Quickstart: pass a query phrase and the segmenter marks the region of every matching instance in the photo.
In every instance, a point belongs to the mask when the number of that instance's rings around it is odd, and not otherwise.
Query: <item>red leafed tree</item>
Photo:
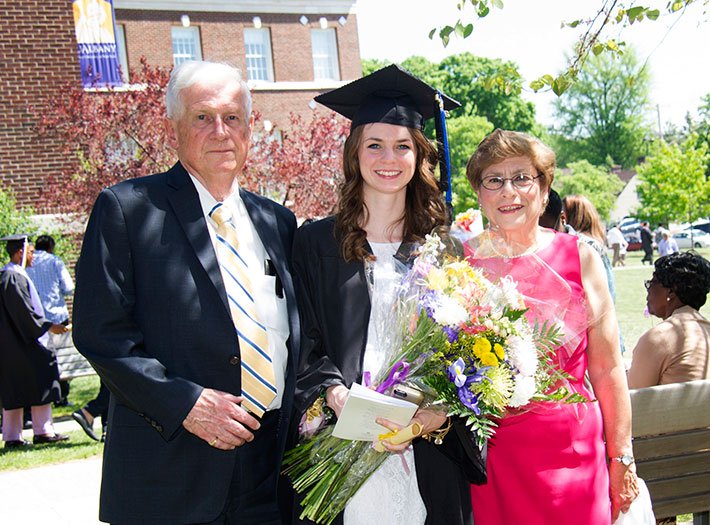
[[[39,123],[35,128],[39,136],[57,136],[64,145],[62,154],[77,161],[61,173],[51,174],[42,193],[42,206],[83,214],[88,213],[101,190],[122,180],[164,171],[177,161],[175,152],[167,143],[164,130],[164,98],[170,70],[151,66],[142,59],[140,70],[131,72],[132,88],[127,90],[85,91],[80,85],[68,85],[52,98],[47,107],[33,110]],[[342,147],[347,131],[346,125],[333,116],[313,116],[307,124],[298,115],[291,115],[290,129],[282,131],[282,140],[277,140],[277,133],[254,133],[253,144],[244,175],[240,182],[243,186],[287,205],[301,218],[325,216],[333,211],[336,199],[336,188],[341,176]],[[255,112],[257,123],[255,130],[262,128],[258,123],[260,116]]]
[[[131,72],[132,86],[129,90],[86,91],[79,85],[71,84],[58,91],[45,108],[35,109],[38,119],[36,129],[38,135],[58,137],[64,145],[62,154],[77,161],[62,172],[51,174],[42,193],[42,205],[68,212],[87,213],[101,189],[123,180],[163,171],[176,161],[175,153],[166,143],[163,129],[165,89],[169,78],[169,71],[163,68],[152,67],[142,60],[140,69]]]
[[[307,123],[302,116],[291,113],[290,118],[290,129],[282,132],[282,140],[278,140],[274,131],[255,140],[245,173],[244,186],[277,200],[288,206],[301,219],[327,216],[334,211],[337,198],[337,187],[342,179],[342,157],[343,145],[349,129],[348,125],[334,114],[327,116],[313,115]]]

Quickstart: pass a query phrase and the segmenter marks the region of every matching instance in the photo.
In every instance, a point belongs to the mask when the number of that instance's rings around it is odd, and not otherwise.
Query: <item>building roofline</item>
[[[233,2],[227,2],[215,0],[113,0],[115,9],[151,10],[170,11],[205,12],[227,12],[283,14],[338,14],[355,13],[355,0],[325,0],[321,1],[315,0],[306,1],[300,0],[245,0]]]

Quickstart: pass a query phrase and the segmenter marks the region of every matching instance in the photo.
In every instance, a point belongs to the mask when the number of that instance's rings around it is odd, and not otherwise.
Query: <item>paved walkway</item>
[[[98,500],[101,475],[101,457],[97,456],[87,459],[17,471],[0,472],[0,524],[31,525],[98,525]],[[73,421],[55,422],[55,430],[61,433],[77,429],[78,425]],[[25,439],[32,439],[31,431],[25,431],[24,435]]]

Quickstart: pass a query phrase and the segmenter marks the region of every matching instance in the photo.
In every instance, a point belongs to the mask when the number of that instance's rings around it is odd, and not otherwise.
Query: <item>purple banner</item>
[[[82,82],[84,88],[115,86],[124,85],[120,74],[113,5],[113,0],[73,0],[72,5]]]

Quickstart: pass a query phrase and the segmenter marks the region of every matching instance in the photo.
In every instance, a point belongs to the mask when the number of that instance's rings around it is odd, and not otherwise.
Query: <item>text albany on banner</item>
[[[123,85],[120,73],[113,6],[113,0],[73,0],[72,5],[83,88],[113,86]]]

